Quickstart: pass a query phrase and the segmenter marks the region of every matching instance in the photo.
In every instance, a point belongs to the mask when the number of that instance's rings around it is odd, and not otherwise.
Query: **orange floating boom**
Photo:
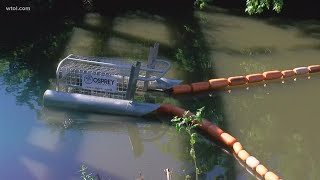
[[[295,76],[295,72],[292,70],[283,70],[285,71],[281,71],[281,72],[283,76],[283,78],[287,78],[290,77]]]
[[[263,72],[262,74],[256,73],[258,74],[251,74],[244,76],[235,76],[227,78],[223,78],[211,79],[207,81],[209,82],[197,82],[189,84],[185,84],[174,86],[172,89],[172,94],[176,95],[179,94],[195,93],[200,92],[222,88],[224,88],[230,86],[236,86],[254,83],[263,81],[274,80],[278,79],[291,77],[297,75],[304,75],[304,74],[320,72],[320,65],[311,65],[307,67],[299,67],[295,68],[292,70],[286,70],[280,71],[276,70]]]
[[[197,83],[193,83],[191,84],[192,90],[192,92],[196,92],[207,91],[209,90],[210,86],[209,82],[195,82]]]
[[[247,83],[248,81],[245,76],[236,76],[234,77],[229,77],[228,79],[230,87],[231,86],[243,85]]]
[[[228,86],[229,84],[229,83],[228,79],[224,78],[220,78],[218,79],[211,79],[209,80],[210,88],[213,89],[223,88]]]
[[[280,71],[276,70],[272,71],[267,71],[263,73],[263,75],[265,78],[265,80],[269,80],[280,79],[282,77],[282,73]]]
[[[308,66],[309,72],[311,73],[320,72],[320,65],[310,65],[312,66]]]
[[[247,166],[254,170],[262,177],[267,180],[280,180],[279,176],[272,172],[267,169],[264,165],[260,164],[260,161],[256,158],[252,156],[245,150],[239,141],[238,143],[236,138],[235,138],[231,135],[225,132],[217,126],[205,119],[203,119],[201,124],[199,124],[199,121],[195,120],[194,119],[193,123],[201,125],[197,127],[209,135],[216,140],[220,141],[222,143],[231,149],[232,149],[235,154],[243,161],[247,164]],[[171,104],[161,104],[157,112],[162,113],[164,113],[176,116],[183,117],[185,113],[184,109]],[[194,113],[189,112],[186,116],[188,117],[192,115]]]
[[[249,84],[250,83],[259,82],[264,80],[265,79],[263,75],[264,74],[249,74],[251,75],[247,75],[246,78]]]

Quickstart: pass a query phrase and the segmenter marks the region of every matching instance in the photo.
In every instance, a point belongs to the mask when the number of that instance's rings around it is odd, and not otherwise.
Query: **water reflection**
[[[163,177],[162,170],[166,167],[174,168],[178,173],[184,165],[183,159],[170,158],[174,154],[169,150],[167,155],[160,151],[159,147],[163,146],[162,142],[166,141],[172,136],[176,136],[176,134],[168,134],[168,130],[173,128],[165,123],[160,123],[155,119],[153,120],[149,118],[148,121],[131,117],[113,116],[98,114],[93,114],[74,112],[54,109],[44,109],[41,114],[46,123],[50,124],[50,127],[55,127],[60,131],[64,131],[62,135],[71,131],[76,131],[81,134],[81,139],[78,144],[76,149],[74,149],[75,157],[77,161],[84,161],[92,168],[101,171],[101,175],[105,177],[109,177],[108,173],[113,174],[117,174],[119,178],[127,179],[135,175],[138,171],[142,171],[145,178],[148,177],[152,178],[156,177],[161,179]],[[179,139],[183,145],[184,138],[181,136]],[[172,147],[178,147],[183,149],[182,146],[176,144]],[[108,172],[107,174],[103,172]]]
[[[115,23],[113,27],[113,31],[121,36],[122,35],[129,37],[134,38],[144,39],[148,41],[157,42],[164,46],[172,46],[173,44],[173,40],[168,27],[167,28],[166,19],[160,16],[150,16],[149,14],[145,14],[139,13],[141,14],[130,14],[123,17],[119,17],[115,19]],[[148,26],[145,25],[148,24]]]
[[[21,162],[27,169],[30,173],[33,178],[33,179],[38,180],[49,179],[49,168],[44,164],[40,162],[34,160],[27,157],[21,157]]]
[[[52,132],[49,134],[47,133],[47,129],[45,128],[32,128],[28,138],[27,137],[27,142],[34,146],[38,148],[42,148],[45,151],[49,151],[53,153],[57,151],[58,146],[59,136],[60,134],[57,132]]]
[[[75,111],[66,111],[61,109],[45,108],[41,109],[41,118],[46,120],[46,123],[50,124],[53,127],[68,129],[75,129],[83,131],[89,131],[102,132],[107,131],[122,132],[123,129],[127,129],[127,133],[128,133],[130,137],[130,141],[134,141],[141,145],[141,141],[145,141],[150,142],[160,139],[165,134],[169,127],[168,124],[162,123],[159,124],[159,119],[153,119],[150,116],[147,121],[146,119],[123,116],[84,113]]]
[[[1,66],[1,76],[0,83],[3,85],[1,86],[7,93],[14,94],[17,98],[17,103],[20,104],[27,104],[30,108],[34,108],[34,106],[38,104],[31,98],[35,95],[33,94],[36,93],[40,90],[32,87],[38,83],[39,82],[36,82],[34,75],[31,69],[29,69],[25,63],[20,59],[6,58],[4,58],[0,60]]]

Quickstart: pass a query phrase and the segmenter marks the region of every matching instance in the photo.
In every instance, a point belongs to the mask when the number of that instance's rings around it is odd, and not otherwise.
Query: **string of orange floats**
[[[246,165],[266,180],[280,180],[280,177],[266,167],[262,164],[261,164],[259,160],[253,156],[250,155],[243,147],[240,142],[238,142],[236,138],[229,134],[225,132],[217,126],[205,119],[203,119],[201,123],[201,124],[196,120],[192,122],[195,124],[199,124],[200,126],[199,127],[202,131],[206,133],[211,137],[221,142],[228,147],[235,153],[237,157],[246,163]],[[181,117],[183,117],[184,113],[186,110],[184,109],[171,104],[161,104],[157,112],[171,115]],[[194,113],[189,112],[186,116],[190,116]]]
[[[178,94],[195,93],[204,91],[213,90],[230,86],[236,86],[259,82],[263,81],[274,80],[278,79],[291,77],[297,75],[304,75],[309,73],[313,73],[320,72],[320,65],[310,65],[312,66],[305,67],[301,67],[295,68],[291,70],[286,70],[280,71],[276,70],[263,72],[262,74],[251,74],[244,76],[237,76],[226,78],[211,79],[207,82],[197,82],[189,84],[185,84],[174,86],[171,90],[174,95]]]

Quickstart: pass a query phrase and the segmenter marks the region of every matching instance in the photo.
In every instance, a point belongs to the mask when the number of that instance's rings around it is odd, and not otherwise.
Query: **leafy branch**
[[[273,6],[272,10],[276,11],[278,14],[281,10],[283,5],[283,0],[247,0],[246,3],[246,7],[245,12],[246,12],[251,15],[254,14],[258,14],[262,13],[265,9],[270,9],[271,5]]]
[[[189,116],[186,115],[190,112],[188,111],[184,112],[183,117],[178,117],[176,116],[170,121],[175,124],[176,129],[179,133],[183,129],[187,132],[190,137],[190,155],[192,158],[193,159],[196,172],[196,180],[198,180],[198,176],[200,173],[200,171],[197,165],[195,149],[194,144],[195,146],[196,140],[196,133],[193,132],[193,128],[194,129],[200,125],[202,123],[203,115],[202,110],[203,112],[204,107],[198,109],[195,115],[193,114]],[[190,179],[191,178],[188,174],[186,177],[186,179]]]
[[[84,163],[82,163],[81,168],[79,171],[81,174],[81,179],[84,180],[97,180],[96,178],[92,176],[92,173],[88,173],[87,170],[88,166],[87,168]]]

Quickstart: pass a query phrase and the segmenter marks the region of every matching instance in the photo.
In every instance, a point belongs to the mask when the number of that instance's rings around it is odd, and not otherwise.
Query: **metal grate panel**
[[[137,62],[114,58],[102,58],[70,55],[59,63],[56,73],[57,79],[57,90],[60,91],[84,94],[89,95],[113,98],[118,99],[125,99],[128,88],[131,68]],[[154,81],[161,78],[170,68],[170,63],[163,60],[153,60],[154,68],[148,68],[148,64],[142,64],[137,78],[138,82],[134,85],[142,88],[144,81]]]

